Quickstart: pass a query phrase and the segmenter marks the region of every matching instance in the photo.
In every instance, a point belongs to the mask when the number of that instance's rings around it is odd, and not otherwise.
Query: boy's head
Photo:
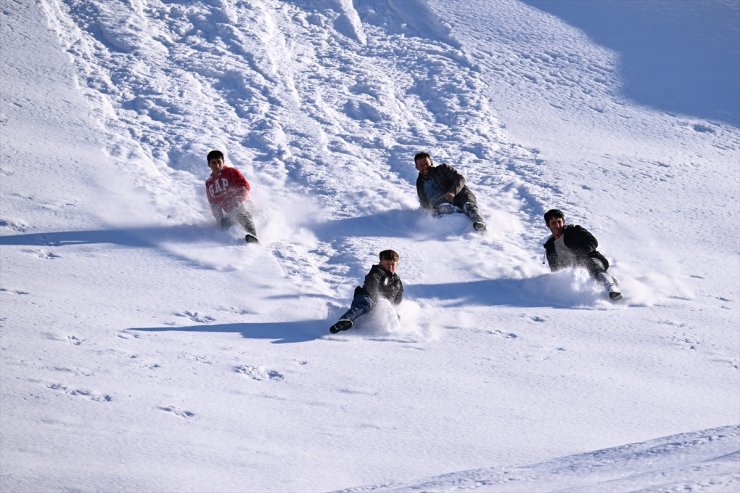
[[[379,256],[379,260],[387,260],[398,261],[399,257],[398,253],[392,250],[385,250],[380,252]]]
[[[380,262],[380,266],[385,270],[390,273],[395,274],[397,269],[399,257],[398,253],[392,250],[385,250],[380,252],[379,256]]]
[[[428,175],[429,170],[433,165],[431,157],[427,152],[418,152],[414,157],[414,163],[417,170],[425,177]]]
[[[565,225],[565,221],[563,212],[557,209],[552,209],[547,211],[544,215],[545,222],[548,228],[557,240],[563,233]]]
[[[554,218],[557,219],[564,219],[564,214],[561,210],[557,209],[549,209],[544,215],[544,219],[546,224],[548,224],[550,220]]]
[[[219,159],[223,160],[224,159],[224,155],[221,151],[217,150],[213,150],[208,153],[207,158],[207,163],[209,163],[213,160],[215,159]]]

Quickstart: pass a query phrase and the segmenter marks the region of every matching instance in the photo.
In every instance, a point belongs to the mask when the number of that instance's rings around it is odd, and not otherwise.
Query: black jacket
[[[446,193],[451,192],[455,195],[468,190],[466,186],[464,177],[456,170],[452,167],[446,164],[440,164],[429,169],[429,177],[435,180],[440,188]],[[424,179],[420,172],[416,181],[416,186],[420,204],[422,208],[433,209],[433,206],[429,200],[424,190]]]
[[[595,237],[587,230],[579,225],[566,225],[563,234],[565,246],[569,248],[576,256],[579,261],[584,261],[589,258],[596,258],[602,261],[605,269],[608,269],[609,264],[606,258],[597,250],[598,243]],[[569,266],[559,264],[557,253],[554,244],[555,240],[554,236],[550,236],[550,238],[543,244],[546,251],[546,257],[551,271],[556,271]]]
[[[397,274],[392,274],[384,269],[379,265],[373,265],[370,271],[365,277],[364,285],[356,288],[354,295],[355,297],[359,295],[368,294],[376,303],[381,296],[396,305],[400,304],[403,298],[403,285],[401,280]]]

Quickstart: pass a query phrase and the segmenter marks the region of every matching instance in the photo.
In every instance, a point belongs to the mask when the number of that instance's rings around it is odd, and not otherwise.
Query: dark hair
[[[211,160],[216,159],[224,159],[224,155],[221,151],[217,150],[213,150],[208,153],[207,157],[207,161],[209,164]]]
[[[544,219],[546,224],[549,224],[549,221],[554,218],[559,219],[564,219],[564,215],[562,211],[558,209],[549,209],[544,215]]]
[[[398,261],[399,259],[399,254],[393,250],[385,250],[380,252],[379,257],[380,261],[385,260]]]
[[[418,152],[414,157],[414,163],[416,163],[416,161],[426,158],[429,158],[431,161],[431,157],[429,153],[425,152]]]

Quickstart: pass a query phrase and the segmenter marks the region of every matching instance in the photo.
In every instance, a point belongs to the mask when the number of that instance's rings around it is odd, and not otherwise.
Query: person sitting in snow
[[[544,215],[545,222],[552,234],[544,244],[546,259],[552,272],[568,267],[585,267],[590,275],[602,283],[609,294],[611,300],[621,300],[622,295],[612,276],[607,271],[609,264],[607,260],[597,249],[598,243],[595,237],[588,231],[579,225],[566,225],[563,212],[557,209],[550,209]]]
[[[242,225],[246,232],[245,239],[246,243],[257,243],[258,241],[253,220],[247,206],[250,189],[250,185],[240,171],[233,167],[225,166],[224,154],[217,150],[211,150],[206,157],[211,173],[205,184],[208,199],[212,213],[223,229],[228,229],[236,222]]]
[[[446,164],[434,166],[430,155],[425,152],[419,152],[414,157],[415,166],[419,173],[416,182],[417,193],[421,207],[432,211],[435,215],[452,213],[461,210],[467,214],[473,222],[473,226],[476,231],[486,231],[486,225],[478,209],[476,197],[467,187],[464,177],[454,168]]]
[[[396,272],[399,259],[399,254],[392,250],[384,250],[379,253],[379,264],[373,266],[365,277],[364,285],[355,288],[354,296],[350,309],[340,317],[339,321],[330,327],[330,332],[334,334],[352,327],[357,318],[371,311],[375,306],[380,298],[385,298],[395,305],[401,304],[403,296],[403,284]]]

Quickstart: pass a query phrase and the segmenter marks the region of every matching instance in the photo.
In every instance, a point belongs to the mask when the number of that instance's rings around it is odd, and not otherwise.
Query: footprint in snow
[[[215,318],[207,315],[201,314],[196,311],[192,312],[187,310],[181,313],[175,313],[176,316],[189,318],[191,321],[199,323],[208,323],[212,322],[216,320]]]
[[[86,389],[75,389],[67,387],[61,384],[49,384],[47,388],[65,393],[69,395],[85,397],[93,401],[100,402],[109,402],[113,400],[111,396],[107,394],[98,394]]]
[[[191,411],[179,409],[174,406],[160,406],[157,408],[163,411],[169,412],[177,416],[184,418],[190,418],[195,416],[195,413],[191,412]]]
[[[499,337],[510,339],[517,339],[518,335],[514,333],[510,332],[504,332],[500,330],[487,330],[486,332],[491,335],[495,335]]]
[[[62,258],[60,255],[50,252],[42,250],[36,249],[32,249],[28,250],[23,250],[27,253],[33,254],[39,258],[44,259],[50,260]]]
[[[234,367],[234,372],[245,375],[254,380],[260,381],[263,380],[269,380],[280,381],[284,379],[284,376],[280,373],[274,370],[268,370],[260,366],[244,365],[239,365]]]
[[[84,339],[81,339],[74,335],[69,335],[65,336],[54,333],[47,333],[46,335],[48,339],[56,341],[65,341],[77,346],[81,345],[84,341]]]
[[[28,295],[31,293],[24,291],[15,290],[11,290],[4,288],[0,288],[0,292],[2,292],[21,296],[24,295]]]
[[[137,339],[141,337],[140,335],[127,329],[120,332],[119,331],[118,337],[124,339],[128,339],[132,338]]]

